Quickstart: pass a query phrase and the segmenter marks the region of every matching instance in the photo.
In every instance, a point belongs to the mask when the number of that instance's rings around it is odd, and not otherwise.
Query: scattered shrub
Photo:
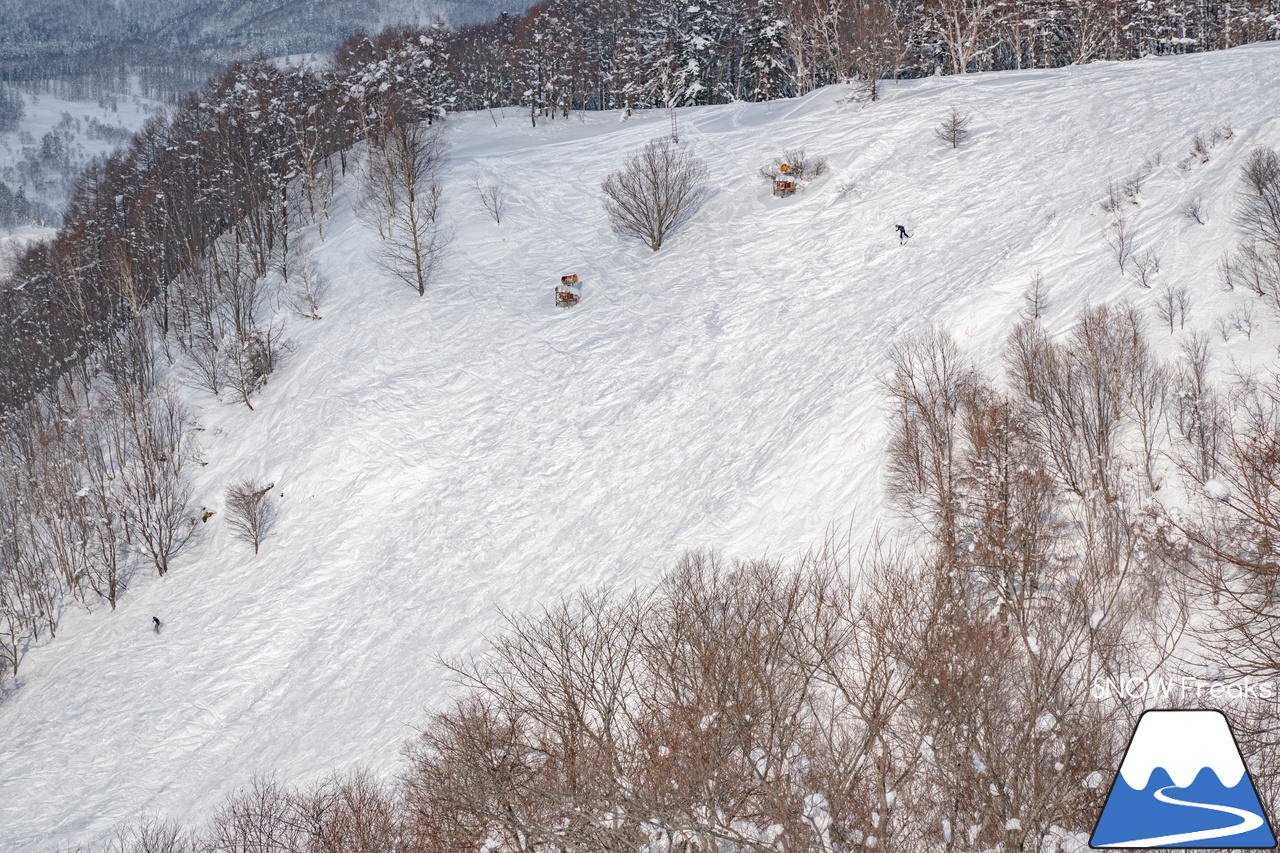
[[[788,167],[788,175],[799,184],[808,183],[825,174],[829,167],[829,161],[825,156],[808,154],[803,147],[787,149],[782,155],[766,162],[760,166],[758,173],[762,178],[771,181],[781,175],[781,166],[785,163]]]

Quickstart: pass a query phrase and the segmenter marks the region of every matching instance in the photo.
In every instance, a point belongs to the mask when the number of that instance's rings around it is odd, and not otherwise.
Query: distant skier
[[[161,622],[155,615],[152,618],[155,633],[160,633],[161,627]]]
[[[904,226],[899,224],[895,226],[898,235],[900,240],[900,244],[905,244],[906,240],[911,236],[907,232]]]

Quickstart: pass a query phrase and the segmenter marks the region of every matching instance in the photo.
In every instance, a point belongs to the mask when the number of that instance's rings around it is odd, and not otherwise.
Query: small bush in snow
[[[761,165],[758,174],[770,182],[782,174],[781,167],[785,163],[788,167],[788,175],[799,184],[811,181],[819,177],[829,169],[829,160],[824,156],[807,154],[803,147],[787,149],[780,157],[774,158]]]
[[[1198,133],[1193,137],[1191,151],[1192,155],[1198,159],[1201,164],[1209,163],[1209,144],[1205,139],[1202,134]]]
[[[1135,205],[1139,204],[1139,196],[1141,192],[1142,183],[1144,176],[1142,173],[1136,173],[1125,180],[1123,184],[1123,190],[1126,200],[1131,204]]]
[[[845,178],[838,184],[837,193],[838,198],[843,199],[860,196],[861,192],[858,187],[857,182],[851,178]]]
[[[1205,224],[1202,201],[1198,196],[1185,202],[1181,208],[1183,215],[1201,225]]]
[[[1115,215],[1120,214],[1122,210],[1123,194],[1122,187],[1113,180],[1108,182],[1106,195],[1100,203],[1100,207],[1106,212]]]

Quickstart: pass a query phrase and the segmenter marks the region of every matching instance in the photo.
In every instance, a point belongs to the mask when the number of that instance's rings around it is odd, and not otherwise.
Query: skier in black
[[[152,616],[153,622],[154,630],[157,634],[160,633],[161,626],[161,622],[158,617]]]
[[[900,244],[904,244],[911,235],[908,234],[904,226],[899,224],[895,226],[900,240]]]

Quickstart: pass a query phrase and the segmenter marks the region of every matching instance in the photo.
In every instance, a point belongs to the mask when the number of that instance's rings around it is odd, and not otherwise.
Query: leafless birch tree
[[[447,155],[443,132],[438,126],[400,122],[393,125],[376,140],[370,142],[368,179],[365,185],[363,215],[374,224],[382,241],[375,254],[378,265],[389,274],[413,288],[420,296],[424,294],[446,242],[439,220],[441,189],[438,176]]]

